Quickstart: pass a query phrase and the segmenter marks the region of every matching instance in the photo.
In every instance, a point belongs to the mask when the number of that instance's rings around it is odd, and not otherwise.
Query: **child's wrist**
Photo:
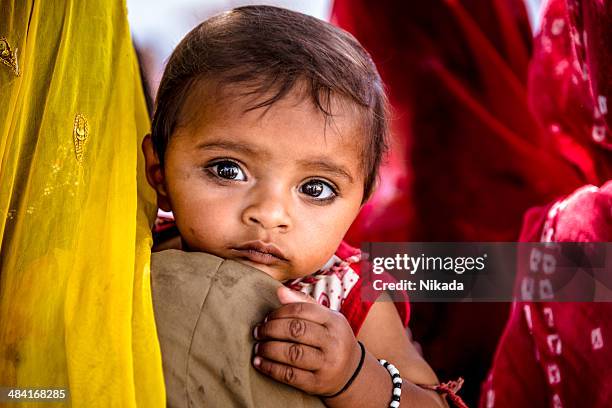
[[[365,406],[388,407],[393,386],[390,375],[384,367],[379,363],[378,359],[366,350],[362,369],[349,388],[343,393],[334,398],[322,398],[327,407],[360,407]]]
[[[342,388],[330,395],[322,395],[321,397],[326,399],[330,399],[335,398],[339,396],[349,389],[362,370],[366,355],[365,345],[359,341],[357,341],[357,345],[360,350],[360,354],[358,363],[355,369],[352,374],[346,382]]]

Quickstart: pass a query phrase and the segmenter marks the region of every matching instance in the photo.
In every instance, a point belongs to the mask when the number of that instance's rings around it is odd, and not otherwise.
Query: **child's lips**
[[[231,249],[241,258],[263,265],[269,265],[288,262],[282,251],[272,244],[267,244],[261,241],[252,241]]]

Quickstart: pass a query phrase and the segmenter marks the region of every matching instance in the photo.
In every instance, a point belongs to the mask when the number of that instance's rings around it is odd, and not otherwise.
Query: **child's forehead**
[[[361,167],[364,142],[363,125],[350,106],[345,109],[339,104],[333,107],[333,116],[329,117],[324,114],[307,98],[298,93],[289,94],[270,106],[249,110],[253,103],[253,99],[236,97],[211,98],[209,94],[195,93],[189,97],[182,122],[169,142],[175,148],[186,151],[193,150],[197,156],[200,151],[217,152],[221,155],[228,154],[233,156],[251,158],[273,165],[285,165],[297,168],[337,172],[341,177],[346,172],[350,181],[362,180],[363,172]]]
[[[329,103],[324,108],[327,113],[315,105],[307,90],[300,86],[296,86],[285,95],[273,103],[258,107],[262,102],[269,99],[271,95],[250,93],[247,88],[232,84],[223,86],[213,83],[201,83],[192,88],[185,99],[179,115],[178,126],[205,136],[207,130],[232,129],[237,132],[235,137],[252,135],[254,137],[260,135],[262,128],[273,134],[269,136],[280,138],[285,134],[300,132],[312,135],[323,135],[325,144],[332,142],[348,143],[352,146],[364,146],[366,136],[363,113],[355,104],[339,97],[329,97]],[[300,144],[308,143],[312,138],[294,140]]]

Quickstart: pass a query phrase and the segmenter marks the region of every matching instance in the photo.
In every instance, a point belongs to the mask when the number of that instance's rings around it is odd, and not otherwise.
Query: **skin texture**
[[[297,91],[273,105],[265,112],[261,109],[245,112],[248,106],[228,97],[218,106],[200,102],[194,97],[186,102],[201,107],[200,112],[188,106],[188,120],[177,129],[169,140],[163,170],[149,152],[149,181],[157,189],[159,207],[173,212],[184,243],[190,249],[208,252],[221,257],[238,261],[260,269],[279,281],[313,274],[333,255],[360,208],[363,195],[364,174],[360,167],[362,134],[353,113],[336,104],[333,126],[326,123],[325,116]],[[283,255],[259,257],[236,249],[252,243],[275,247]],[[218,174],[231,175],[233,179],[224,178]],[[148,149],[149,141],[145,140],[145,154]],[[314,191],[319,197],[305,193]]]
[[[361,352],[350,326],[343,315],[321,306],[305,294],[282,287],[278,291],[278,296],[283,306],[268,315],[266,319],[255,327],[253,334],[257,342],[253,363],[256,369],[278,381],[286,383],[312,394],[323,396],[335,394],[346,384],[358,365]],[[422,389],[414,384],[438,384],[436,376],[411,343],[401,323],[394,305],[386,295],[381,295],[388,301],[374,303],[358,336],[366,349],[363,367],[353,383],[346,391],[334,398],[322,398],[328,407],[387,407],[390,401],[392,386],[389,374],[378,362],[379,357],[392,362],[399,370],[404,380],[402,387],[402,406],[413,407],[443,407],[447,404],[434,392]]]
[[[364,173],[361,167],[363,134],[355,110],[335,99],[332,104],[333,122],[328,122],[298,88],[267,109],[247,110],[249,104],[226,95],[215,104],[207,103],[205,86],[188,96],[182,115],[182,120],[169,141],[162,168],[148,135],[143,142],[148,180],[157,192],[158,204],[164,211],[173,211],[184,248],[206,252],[258,268],[279,281],[306,276],[320,269],[334,253],[362,204],[364,189]],[[283,305],[253,330],[257,345],[253,361],[254,367],[266,375],[312,394],[331,395],[341,389],[355,371],[361,352],[350,326],[342,315],[318,304],[305,295],[281,287],[279,298]],[[437,378],[409,341],[393,302],[375,303],[366,319],[359,337],[368,351],[362,371],[348,390],[338,397],[324,400],[328,406],[387,407],[390,401],[392,386],[389,374],[376,360],[375,356],[393,361],[405,378],[402,401],[409,401],[418,407],[445,406],[438,396],[409,383],[436,384]]]

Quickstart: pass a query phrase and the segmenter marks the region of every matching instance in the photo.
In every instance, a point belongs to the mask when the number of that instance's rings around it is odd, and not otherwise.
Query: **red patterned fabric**
[[[612,327],[609,318],[612,312],[612,305],[607,303],[516,303],[513,308],[487,381],[483,386],[480,407],[608,407],[612,398]],[[612,27],[612,4],[602,1],[553,0],[546,4],[541,33],[536,41],[536,50],[531,70],[530,91],[532,105],[558,149],[580,172],[587,183],[600,184],[612,176],[612,162],[610,152],[610,118],[607,105],[610,96]],[[612,182],[600,188],[587,185],[545,207],[532,209],[526,214],[521,237],[523,241],[582,242],[612,242]],[[525,276],[521,272],[517,277],[517,289]]]
[[[568,10],[571,23],[571,37],[574,45],[575,55],[579,63],[584,78],[589,84],[592,100],[592,116],[591,139],[600,146],[612,151],[612,135],[610,131],[610,122],[612,115],[608,108],[608,102],[612,93],[612,53],[610,49],[612,42],[612,2],[601,0],[567,0]]]
[[[532,36],[522,0],[449,0],[401,1],[335,0],[332,20],[352,33],[371,54],[386,84],[392,107],[392,125],[393,141],[389,163],[382,169],[380,188],[365,207],[347,235],[348,242],[356,246],[362,241],[515,241],[518,237],[523,213],[530,207],[547,203],[585,183],[582,172],[555,147],[556,143],[537,121],[528,105],[527,82]],[[411,328],[415,338],[422,344],[425,357],[440,378],[465,377],[463,393],[469,406],[477,403],[480,384],[484,379],[508,313],[508,304],[438,304],[414,303]]]
[[[612,314],[612,303],[584,303],[522,302],[514,305],[506,330],[500,342],[491,372],[483,387],[480,407],[608,407],[612,397],[612,325],[609,318]],[[563,242],[612,242],[612,181],[599,188],[589,186],[581,187],[572,194],[548,206],[530,210],[526,216],[522,241]],[[528,279],[527,272],[517,275],[518,289],[523,279]],[[551,250],[550,255],[555,256],[555,251]]]
[[[361,274],[361,251],[352,247],[346,243],[342,242],[335,255],[321,270],[311,275],[284,283],[287,287],[310,295],[320,304],[342,313],[347,319],[355,334],[358,333],[373,303],[364,299],[362,295]],[[395,302],[402,324],[407,328],[410,317],[410,306],[407,296],[404,302]],[[387,274],[384,278],[388,281],[394,279]]]
[[[517,240],[523,213],[531,206],[544,204],[584,183],[582,176],[554,146],[554,141],[541,128],[529,108],[527,93],[528,67],[532,43],[532,38],[522,0],[471,1],[467,0],[434,0],[421,2],[349,0],[335,0],[332,21],[354,34],[371,54],[385,82],[392,107],[392,150],[388,165],[383,169],[380,187],[354,224],[345,240],[357,247],[362,240],[381,241],[511,241]]]
[[[598,86],[596,81],[592,81],[593,75],[589,75],[590,65],[586,63],[587,53],[582,39],[584,30],[576,28],[572,22],[576,20],[582,20],[578,13],[583,7],[575,4],[570,8],[573,12],[568,14],[568,6],[565,0],[552,0],[545,4],[540,33],[535,40],[534,53],[530,67],[529,78],[529,100],[531,108],[552,144],[552,148],[560,153],[568,164],[578,170],[580,183],[573,185],[572,190],[585,183],[598,184],[612,177],[610,162],[612,155],[608,148],[608,126],[604,120],[607,116],[601,113],[602,109],[607,112],[608,94],[604,91],[593,90]],[[604,39],[600,38],[592,48],[608,49],[600,44]]]

